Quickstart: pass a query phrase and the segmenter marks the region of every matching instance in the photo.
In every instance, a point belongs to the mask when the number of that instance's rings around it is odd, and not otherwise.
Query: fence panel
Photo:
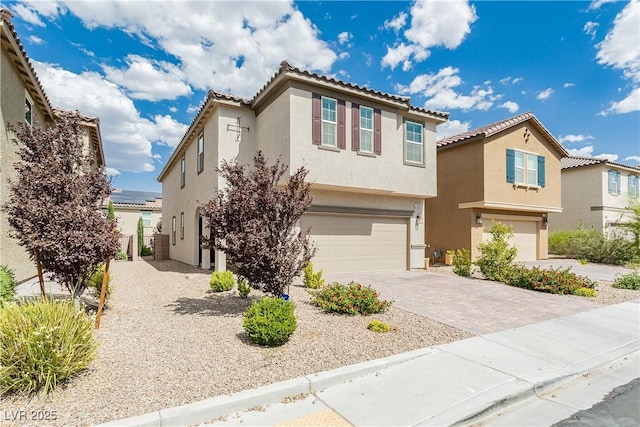
[[[155,244],[154,235],[143,235],[143,246],[139,250],[140,254],[140,258],[147,260],[155,260]]]
[[[133,235],[121,235],[119,239],[119,252],[121,251],[125,253],[127,257],[127,260],[132,260],[133,252]]]

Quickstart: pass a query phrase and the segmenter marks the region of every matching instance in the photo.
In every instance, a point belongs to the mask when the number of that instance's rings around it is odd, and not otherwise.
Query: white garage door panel
[[[537,223],[533,221],[499,221],[505,224],[512,226],[514,234],[513,238],[510,241],[511,244],[517,246],[518,252],[515,261],[532,261],[537,260]],[[490,221],[487,221],[490,223],[485,225],[483,236],[483,242],[489,241],[492,237],[489,231],[491,227]]]
[[[338,215],[315,215],[307,214],[300,219],[301,228],[311,227],[311,237],[317,248],[316,254],[312,261],[315,269],[321,269],[325,272],[340,272],[378,270],[406,269],[407,259],[407,220],[402,218],[384,218]]]

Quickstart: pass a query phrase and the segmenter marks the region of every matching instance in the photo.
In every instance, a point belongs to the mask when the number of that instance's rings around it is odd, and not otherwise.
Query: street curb
[[[96,427],[137,426],[172,426],[196,424],[259,406],[264,406],[279,402],[286,398],[302,394],[309,394],[371,373],[421,357],[434,351],[433,347],[427,347],[412,351],[359,363],[329,371],[325,371],[271,384],[248,390],[244,390],[230,395],[223,395],[184,405],[160,410],[124,419],[120,419],[97,425]]]

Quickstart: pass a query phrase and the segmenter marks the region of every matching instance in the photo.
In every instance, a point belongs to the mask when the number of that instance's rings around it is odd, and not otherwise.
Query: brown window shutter
[[[355,103],[351,103],[352,119],[352,127],[351,146],[353,151],[359,151],[359,139],[360,129],[359,124],[360,118],[359,105]]]
[[[374,109],[374,153],[377,155],[381,155],[381,109]]]
[[[346,120],[346,112],[345,101],[338,99],[337,102],[338,115],[337,130],[338,147],[341,149],[346,149],[346,129],[345,124]]]
[[[322,132],[321,127],[321,95],[317,93],[313,93],[312,96],[312,143],[316,145],[320,145]]]

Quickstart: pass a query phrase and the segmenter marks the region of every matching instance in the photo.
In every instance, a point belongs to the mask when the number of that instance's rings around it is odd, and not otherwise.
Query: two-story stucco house
[[[550,215],[549,223],[552,230],[575,229],[580,225],[594,228],[605,233],[613,232],[620,223],[629,222],[631,213],[628,208],[632,199],[640,197],[640,168],[596,158],[567,157],[562,159],[562,196],[563,212]]]
[[[411,106],[410,99],[384,93],[299,69],[284,62],[273,77],[251,100],[211,91],[191,125],[158,177],[162,185],[163,213],[163,232],[170,234],[170,258],[206,268],[212,260],[216,269],[225,269],[223,253],[212,254],[199,246],[199,236],[208,231],[199,216],[198,205],[212,198],[225,183],[216,170],[222,160],[237,158],[240,163],[251,164],[256,151],[261,150],[272,164],[279,156],[292,172],[303,166],[308,169],[313,199],[312,208],[301,218],[300,227],[311,227],[311,236],[318,249],[313,266],[328,272],[424,268],[424,199],[436,195],[436,125],[449,119],[447,114]]]
[[[512,242],[518,249],[517,260],[535,260],[548,258],[547,223],[549,213],[562,212],[561,195],[561,159],[568,153],[535,116],[530,112],[437,141],[438,185],[437,197],[426,201],[427,216],[426,223],[427,251],[436,251],[442,255],[445,251],[465,248],[471,252],[472,260],[480,255],[478,244],[491,238],[489,231],[495,221],[513,226],[514,237]]]
[[[35,123],[45,126],[54,122],[58,117],[73,116],[79,119],[85,128],[84,143],[86,148],[94,157],[96,167],[105,166],[98,118],[85,116],[77,112],[53,108],[48,99],[29,59],[11,22],[12,14],[8,9],[0,9],[1,58],[0,63],[0,206],[5,204],[8,199],[8,180],[16,178],[13,164],[20,160],[17,155],[12,133],[7,128],[7,123],[15,124],[25,122],[31,125]],[[23,281],[36,275],[36,270],[28,255],[15,239],[9,238],[9,226],[5,213],[0,209],[0,264],[7,265],[14,270],[17,282]]]
[[[119,231],[124,235],[136,235],[138,222],[142,217],[144,231],[144,235],[151,235],[157,231],[157,227],[161,221],[162,215],[162,193],[156,192],[121,189],[113,189],[110,198],[104,201],[102,208],[105,213],[110,200],[113,204],[114,210],[118,225]]]

